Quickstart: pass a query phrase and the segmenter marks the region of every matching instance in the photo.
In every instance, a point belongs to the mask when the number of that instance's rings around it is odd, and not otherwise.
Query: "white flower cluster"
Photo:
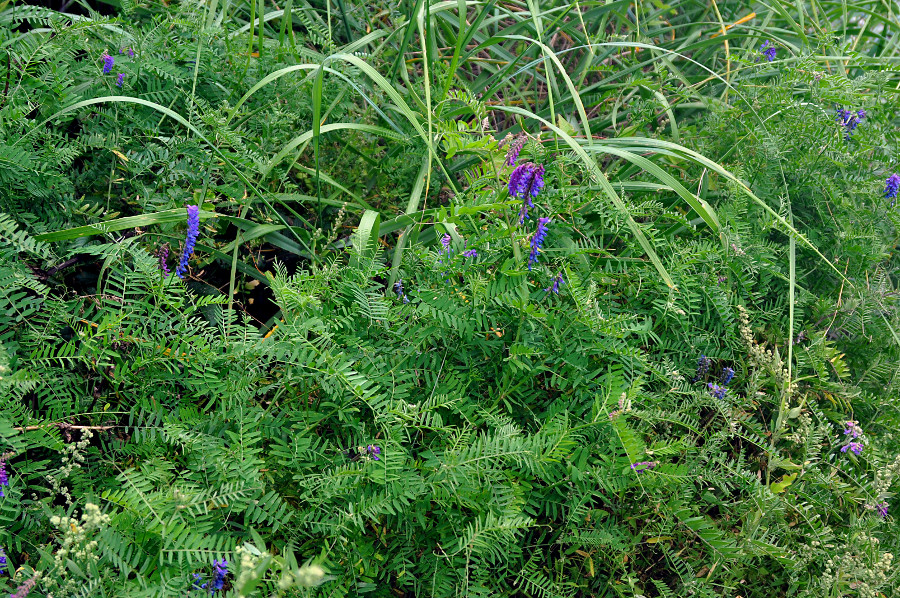
[[[67,487],[63,486],[63,482],[70,476],[75,469],[80,468],[85,459],[84,452],[89,445],[94,433],[89,429],[82,430],[82,437],[80,441],[67,445],[62,455],[61,466],[56,474],[47,475],[46,478],[50,484],[52,492],[64,496],[67,505],[72,505],[72,498]]]

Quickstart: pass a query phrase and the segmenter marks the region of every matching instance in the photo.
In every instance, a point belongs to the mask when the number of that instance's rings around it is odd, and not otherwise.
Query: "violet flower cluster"
[[[766,40],[761,46],[759,50],[765,57],[767,61],[772,62],[776,57],[777,50],[770,40]]]
[[[695,376],[690,380],[691,383],[695,383],[707,375],[711,364],[711,360],[707,357],[701,354],[699,358],[696,372]]]
[[[884,196],[887,199],[891,199],[891,208],[895,205],[898,189],[900,189],[900,175],[895,173],[887,178]]]
[[[544,166],[528,162],[519,166],[511,173],[508,185],[508,190],[511,197],[523,199],[519,214],[519,225],[523,224],[524,220],[528,218],[528,209],[534,206],[532,198],[537,196],[544,185]]]
[[[865,110],[860,109],[855,112],[838,107],[835,119],[845,130],[845,140],[849,141],[853,132],[866,116]]]
[[[398,279],[398,280],[394,285],[394,291],[397,295],[398,299],[402,299],[404,304],[409,303],[409,300],[406,294],[405,294],[402,282],[402,279]]]
[[[548,229],[547,225],[550,221],[550,218],[543,217],[539,218],[536,231],[531,241],[531,251],[528,260],[527,266],[530,271],[533,265],[537,262],[539,254],[545,239],[548,233]]]
[[[8,474],[6,470],[6,463],[5,459],[0,459],[0,497],[4,497],[6,496],[2,488],[9,486]]]
[[[159,268],[163,273],[166,278],[170,273],[167,263],[168,258],[169,254],[169,249],[167,245],[162,247],[158,250],[156,254],[159,262]]]
[[[381,448],[379,446],[369,444],[366,448],[366,453],[371,459],[376,461],[380,461]]]
[[[221,561],[213,560],[213,576],[211,582],[203,582],[203,576],[199,573],[193,573],[194,581],[191,589],[200,590],[207,590],[211,595],[223,589],[225,578],[228,574],[228,564],[227,560],[223,559]]]
[[[565,283],[562,273],[560,271],[555,278],[551,286],[543,289],[545,292],[549,292],[558,295],[560,286]]]
[[[861,454],[864,448],[864,443],[862,438],[863,432],[857,421],[853,420],[850,420],[844,423],[845,428],[843,434],[848,437],[847,442],[840,450],[842,453],[846,453],[848,450],[857,456]]]
[[[187,206],[187,232],[184,249],[177,267],[175,273],[179,278],[183,279],[186,274],[189,260],[194,250],[199,233],[199,206],[193,205]]]
[[[112,70],[115,63],[114,57],[108,54],[105,50],[101,56],[103,63],[103,67],[102,72],[104,75],[109,74]]]
[[[640,474],[654,468],[658,463],[650,461],[646,461],[644,462],[638,462],[631,464],[631,469]]]
[[[505,159],[505,164],[508,166],[515,166],[522,148],[523,148],[527,138],[523,133],[511,138],[509,142]]]
[[[6,554],[2,547],[0,547],[0,575],[4,574],[8,565],[7,558]]]
[[[735,374],[734,370],[729,367],[725,367],[722,372],[720,379],[720,384],[723,386],[727,386],[733,378]]]
[[[36,573],[32,578],[28,580],[23,584],[17,587],[16,593],[10,594],[10,598],[26,598],[30,592],[35,586],[38,580],[38,576]]]

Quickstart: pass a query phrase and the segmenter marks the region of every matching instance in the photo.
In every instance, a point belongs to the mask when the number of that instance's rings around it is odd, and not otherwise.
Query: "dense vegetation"
[[[885,597],[898,595],[900,446],[897,163],[900,39],[896,2],[761,2],[483,1],[164,3],[117,0],[107,3],[66,2],[61,11],[6,1],[0,11],[0,590],[20,596],[298,596]]]

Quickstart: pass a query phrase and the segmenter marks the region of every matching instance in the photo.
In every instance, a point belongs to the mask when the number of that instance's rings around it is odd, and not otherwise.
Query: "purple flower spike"
[[[505,162],[507,166],[515,166],[522,148],[523,148],[527,138],[525,135],[517,135],[508,146]]]
[[[698,381],[702,378],[706,376],[710,368],[711,360],[706,356],[701,354],[698,360],[698,364],[695,376],[691,380],[692,383]]]
[[[637,462],[630,465],[631,469],[635,470],[636,473],[640,474],[645,472],[656,467],[656,462]]]
[[[860,109],[855,112],[838,107],[835,119],[845,130],[845,140],[849,141],[853,132],[861,122],[867,116],[865,110]]]
[[[0,547],[0,575],[3,575],[5,572],[8,564],[6,555],[4,550]]]
[[[117,76],[116,86],[121,87],[122,87],[124,81],[125,73],[119,73]]]
[[[516,198],[521,198],[523,202],[519,215],[519,224],[522,224],[528,216],[528,209],[533,207],[533,203],[532,198],[537,196],[544,185],[544,167],[530,162],[518,166],[512,173],[508,184],[509,196]]]
[[[875,510],[882,518],[886,518],[888,513],[888,502],[883,502],[875,506]]]
[[[30,592],[35,586],[37,584],[38,576],[36,575],[28,580],[23,584],[19,586],[14,594],[10,594],[10,598],[26,598]]]
[[[531,270],[533,265],[537,262],[539,254],[545,239],[548,233],[548,229],[547,225],[550,221],[550,218],[543,217],[538,220],[537,229],[531,241],[531,251],[528,260],[528,269]]]
[[[853,439],[857,439],[863,433],[857,421],[852,420],[845,422],[845,426],[844,435],[851,435]]]
[[[223,559],[220,561],[214,560],[213,565],[214,568],[210,591],[212,593],[223,589],[225,577],[228,575],[228,564],[227,560]]]
[[[560,285],[565,284],[562,273],[558,273],[550,287],[543,289],[546,292],[548,292],[559,295],[559,291]]]
[[[759,50],[765,57],[771,63],[776,57],[777,50],[773,44],[771,44],[770,40],[766,40],[762,45]]]
[[[710,395],[717,399],[724,399],[727,392],[727,388],[713,383],[708,383],[708,387]]]
[[[376,445],[368,445],[366,448],[366,452],[370,458],[378,462],[380,459],[379,455],[381,454],[381,448]]]
[[[115,59],[105,51],[101,57],[103,60],[103,74],[109,74],[112,70],[115,63]]]
[[[891,200],[891,208],[895,205],[897,195],[900,188],[900,175],[899,176],[896,172],[887,178],[884,197]]]
[[[183,279],[187,269],[189,260],[194,250],[199,233],[199,206],[187,206],[187,225],[188,227],[184,249],[182,253],[180,261],[175,273],[179,278]]]
[[[723,369],[720,380],[721,386],[727,386],[733,378],[735,374],[734,369],[727,367]]]
[[[6,469],[6,460],[0,460],[0,497],[5,497],[5,492],[4,494],[3,487],[9,486],[8,475]]]
[[[478,256],[477,252],[474,248],[469,250],[465,251],[461,254],[465,257],[474,258]]]
[[[864,446],[861,442],[851,442],[841,448],[841,453],[846,453],[848,449],[856,455],[860,455],[862,453]]]

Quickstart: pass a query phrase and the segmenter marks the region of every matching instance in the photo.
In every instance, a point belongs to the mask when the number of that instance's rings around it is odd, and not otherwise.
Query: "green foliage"
[[[288,2],[276,10],[257,2],[162,5],[122,2],[80,16],[13,4],[0,8],[0,80],[0,352],[0,461],[10,477],[0,500],[0,543],[8,558],[7,592],[34,580],[34,595],[73,596],[275,596],[807,596],[893,596],[900,588],[891,558],[900,549],[894,497],[900,474],[896,249],[900,220],[883,187],[897,167],[896,24],[860,4],[758,4],[750,20],[745,3],[357,4]],[[507,151],[521,145],[518,161],[544,165],[546,183],[521,223],[522,199],[509,196]],[[201,206],[199,238],[184,281],[170,274],[184,249],[187,205]],[[867,113],[850,137],[835,119],[836,106]],[[537,218],[549,218],[547,237],[536,250]],[[227,558],[229,573],[216,589],[214,566]],[[771,63],[758,50],[765,39],[778,49]],[[103,75],[104,52],[115,61]]]

